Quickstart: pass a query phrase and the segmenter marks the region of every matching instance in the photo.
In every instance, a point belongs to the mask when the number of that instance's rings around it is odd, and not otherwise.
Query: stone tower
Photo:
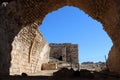
[[[50,48],[50,57],[51,57],[64,61],[75,64],[79,63],[78,56],[78,44],[64,43],[59,44],[55,43],[51,43],[49,44]]]

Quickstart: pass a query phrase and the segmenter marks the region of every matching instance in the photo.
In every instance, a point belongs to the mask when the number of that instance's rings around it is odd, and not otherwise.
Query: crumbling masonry
[[[47,46],[48,44],[40,34],[38,31],[38,25],[41,25],[44,18],[47,14],[60,8],[66,6],[73,6],[78,8],[82,10],[94,19],[102,23],[104,29],[110,37],[113,43],[113,45],[109,53],[107,62],[107,66],[110,71],[120,73],[120,0],[4,0],[0,1],[0,74],[3,75],[8,75],[12,72],[15,74],[21,74],[22,72],[31,73],[31,72],[35,73],[40,67],[36,65],[40,65],[43,63],[43,59],[46,63],[48,58],[42,56],[47,56],[47,52],[49,51],[49,46]],[[41,55],[39,59],[38,56]],[[7,2],[7,4],[5,3],[2,2]],[[48,50],[48,51],[44,51],[44,50]],[[40,62],[37,64],[35,63]]]
[[[50,45],[50,57],[52,57],[60,60],[63,61],[70,63],[77,64],[79,63],[78,58],[78,45],[76,44],[67,43],[59,44],[55,43],[57,44],[53,43],[48,44]]]

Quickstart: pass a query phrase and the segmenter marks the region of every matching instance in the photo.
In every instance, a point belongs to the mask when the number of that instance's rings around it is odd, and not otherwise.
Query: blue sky
[[[79,62],[81,63],[87,61],[91,61],[96,62],[101,61],[105,61],[105,55],[107,56],[112,45],[112,41],[111,40],[107,34],[103,29],[103,28],[102,24],[101,24],[86,14],[81,10],[75,7],[70,7],[66,6],[64,7],[59,9],[48,14],[47,14],[39,28],[46,40],[50,43],[69,43],[78,44],[79,46]]]

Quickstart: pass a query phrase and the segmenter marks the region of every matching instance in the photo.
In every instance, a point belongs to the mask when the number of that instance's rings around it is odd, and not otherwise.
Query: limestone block
[[[53,63],[49,64],[50,63],[43,63],[41,69],[44,70],[56,70],[57,68],[57,64]]]

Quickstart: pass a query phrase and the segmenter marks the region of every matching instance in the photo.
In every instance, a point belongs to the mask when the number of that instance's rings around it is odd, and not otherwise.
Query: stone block
[[[47,63],[43,63],[41,69],[42,70],[56,70],[57,68],[57,64],[51,63],[52,64]]]

